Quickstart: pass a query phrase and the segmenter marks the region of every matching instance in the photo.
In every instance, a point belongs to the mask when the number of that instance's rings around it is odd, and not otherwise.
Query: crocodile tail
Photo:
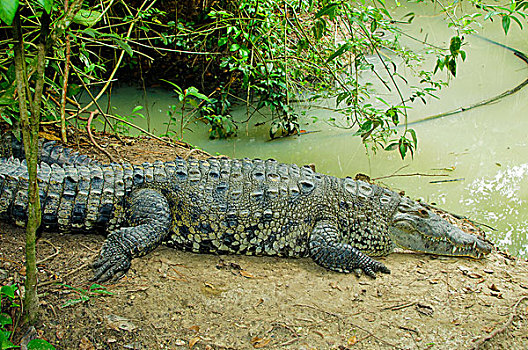
[[[113,164],[102,166],[93,163],[88,167],[82,164],[70,165],[49,164],[42,162],[38,167],[39,194],[42,214],[42,220],[41,225],[43,229],[65,232],[78,231],[105,231],[118,224],[122,221],[124,200],[127,190],[125,186],[125,173],[121,165]],[[12,158],[0,158],[0,219],[12,221],[20,226],[24,226],[27,220],[28,192],[29,180],[26,161]],[[128,176],[132,176],[129,171]]]
[[[49,164],[42,161],[38,167],[39,196],[41,205],[42,217],[41,227],[46,230],[56,230],[62,232],[111,231],[123,224],[125,217],[125,199],[135,189],[153,182],[159,183],[168,182],[170,178],[177,171],[174,162],[165,162],[145,163],[141,165],[132,165],[128,163],[118,164],[114,163],[102,165],[97,163],[92,163],[88,165],[80,164]],[[29,184],[26,160],[12,158],[0,158],[0,219],[14,222],[23,227],[27,221],[28,189]]]
[[[97,163],[97,161],[61,145],[54,141],[40,138],[39,141],[39,161],[51,164],[56,164],[60,165],[67,164],[76,164],[85,165]],[[12,133],[8,132],[0,136],[0,158],[6,158],[13,157],[21,160],[25,159],[24,146],[22,140],[18,140]]]

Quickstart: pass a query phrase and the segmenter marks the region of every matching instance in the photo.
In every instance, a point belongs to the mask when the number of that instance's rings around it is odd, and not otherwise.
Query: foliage
[[[463,6],[461,1],[433,1],[443,14],[452,32],[448,47],[441,48],[423,43],[429,54],[436,55],[436,62],[432,67],[423,65],[423,55],[401,45],[402,29],[417,16],[412,12],[398,19],[384,0],[333,1],[323,0],[263,0],[221,1],[198,3],[189,1],[177,2],[175,8],[162,3],[143,1],[121,2],[102,2],[86,1],[67,27],[62,21],[64,1],[39,0],[21,2],[21,19],[27,31],[25,38],[30,49],[38,37],[31,27],[40,13],[49,10],[53,37],[62,39],[53,43],[50,60],[46,70],[46,92],[42,99],[43,118],[45,123],[70,122],[75,125],[95,102],[72,108],[57,105],[57,97],[63,95],[75,102],[77,92],[90,86],[103,86],[93,100],[99,99],[112,86],[111,82],[122,72],[121,78],[128,74],[155,83],[161,79],[177,92],[175,102],[167,111],[165,136],[182,138],[184,131],[192,121],[199,120],[209,124],[211,138],[235,137],[238,126],[231,113],[232,107],[243,103],[247,108],[247,124],[256,113],[270,116],[270,138],[298,133],[305,116],[322,101],[333,101],[331,108],[342,115],[326,121],[335,126],[353,129],[370,150],[382,149],[398,151],[402,157],[413,153],[417,144],[415,132],[406,128],[407,111],[415,103],[425,103],[447,84],[439,73],[446,70],[448,79],[456,76],[457,64],[467,56],[464,36],[479,29],[480,21],[499,20],[505,33],[509,33],[512,22],[521,28],[526,18],[527,1],[512,0],[507,4],[489,4],[479,0],[469,0],[474,7]],[[12,46],[0,40],[0,76],[0,120],[12,124],[18,120]],[[7,22],[13,19],[15,0],[1,2],[0,19]],[[380,99],[380,88],[364,80],[364,75],[377,75],[383,88],[391,94],[391,98]],[[419,84],[409,84],[402,74],[403,70],[414,73],[419,79]],[[147,73],[148,68],[157,64],[170,70]],[[127,132],[128,128],[119,124],[116,131]],[[71,65],[74,77],[68,78],[67,69]],[[34,65],[34,57],[30,55],[27,63]],[[65,48],[64,41],[71,42],[71,49]]]
[[[242,99],[250,109],[247,122],[259,110],[266,109],[271,112],[270,138],[299,133],[300,115],[306,107],[322,99],[335,101],[334,109],[344,117],[328,120],[335,127],[356,128],[356,132],[371,149],[398,149],[402,157],[413,151],[417,144],[416,132],[405,127],[399,134],[394,126],[405,123],[408,104],[416,100],[426,102],[425,97],[434,95],[446,83],[434,79],[432,72],[417,69],[421,58],[415,53],[402,47],[398,40],[400,30],[382,0],[374,7],[366,1],[353,2],[245,0],[240,2],[218,2],[212,7],[204,10],[206,20],[200,28],[189,29],[193,36],[193,41],[181,41],[183,50],[217,52],[221,55],[212,55],[204,60],[205,71],[211,67],[220,67],[225,77],[220,81],[214,103],[221,106],[212,109],[222,112],[214,114],[217,119],[207,119],[210,124],[222,116],[224,121],[231,119],[228,108],[234,99]],[[404,98],[394,77],[404,80],[395,63],[397,56],[390,57],[381,54],[381,50],[390,50],[402,58],[404,64],[421,77],[422,86],[410,86],[410,95]],[[360,82],[363,72],[375,72],[381,68],[389,77],[389,83],[380,78],[388,90],[397,92],[396,100],[388,102],[372,97],[377,94],[371,85]],[[458,57],[465,58],[465,53],[454,43],[446,59],[451,71],[455,71]],[[373,54],[382,62],[382,67],[375,67],[370,61]],[[223,75],[211,68],[209,74],[218,78]],[[392,32],[394,36],[381,37],[380,32]],[[212,137],[225,136],[225,132],[219,132]],[[182,22],[187,29],[192,24]]]
[[[7,308],[11,309],[21,306],[15,302],[15,293],[18,287],[14,284],[12,285],[5,285],[0,288],[0,349],[9,349],[18,347],[11,342],[10,338],[12,333],[9,329],[13,326],[13,322],[12,317],[8,313],[4,313],[4,304],[6,300],[8,303]]]
[[[20,304],[17,303],[17,295],[18,288],[16,284],[11,285],[5,285],[0,288],[0,350],[5,350],[20,347],[12,343],[10,339],[13,333],[13,329],[14,327],[12,315],[19,312]],[[33,339],[28,343],[27,350],[54,350],[55,348],[45,340],[41,339]]]
[[[168,83],[172,86],[177,98],[179,105],[170,105],[167,113],[168,119],[166,131],[164,136],[174,136],[174,132],[171,129],[171,124],[180,120],[180,124],[179,135],[183,136],[184,130],[191,121],[195,119],[195,117],[200,112],[209,114],[213,110],[208,106],[212,103],[209,97],[199,92],[198,89],[192,86],[186,89],[183,89],[178,85],[172,82],[162,79],[164,81]],[[188,105],[193,109],[188,113],[185,112]]]
[[[58,284],[65,287],[71,290],[76,293],[78,297],[68,300],[60,306],[63,308],[82,303],[89,301],[91,297],[106,296],[110,296],[115,294],[107,290],[105,286],[94,283],[88,289],[84,289],[75,287],[65,284]]]

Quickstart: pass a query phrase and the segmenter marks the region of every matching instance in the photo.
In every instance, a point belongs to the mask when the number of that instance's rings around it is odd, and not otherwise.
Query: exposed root
[[[495,337],[500,334],[506,331],[511,325],[516,314],[519,304],[523,301],[528,299],[528,296],[523,296],[516,302],[511,311],[510,316],[506,322],[501,326],[497,328],[489,334],[477,340],[474,345],[469,349],[473,350],[478,350],[481,346]]]
[[[42,259],[37,261],[36,264],[38,265],[43,263],[47,261],[52,259],[60,253],[60,248],[56,247],[54,244],[49,241],[45,239],[39,239],[39,242],[41,242],[49,244],[55,251],[55,252],[45,258]]]

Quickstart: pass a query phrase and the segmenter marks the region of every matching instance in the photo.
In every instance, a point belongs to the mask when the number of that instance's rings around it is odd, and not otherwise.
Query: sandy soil
[[[398,252],[380,260],[393,271],[391,275],[381,275],[376,279],[327,271],[308,259],[289,259],[262,257],[201,255],[160,247],[146,257],[135,259],[126,278],[106,287],[113,295],[90,293],[91,264],[105,237],[94,235],[62,235],[54,233],[43,233],[38,243],[41,317],[38,333],[59,349],[369,349],[528,349],[528,262],[497,251],[481,261],[430,256],[406,252]],[[0,285],[23,282],[23,230],[0,221]],[[176,154],[174,149],[156,144],[152,140],[132,141],[136,150],[114,147],[135,160],[169,159]],[[187,155],[190,149],[180,149],[178,154]],[[86,300],[69,306],[83,295]],[[17,337],[23,335],[23,328],[18,328]],[[193,150],[193,156],[202,154]],[[80,139],[79,146],[87,143]]]

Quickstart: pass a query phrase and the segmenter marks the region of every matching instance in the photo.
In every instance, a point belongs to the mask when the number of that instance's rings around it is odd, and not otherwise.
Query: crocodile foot
[[[109,235],[102,248],[98,258],[92,265],[94,272],[93,276],[91,280],[100,283],[108,281],[116,281],[123,277],[130,267],[132,258],[125,248],[122,245],[118,239],[120,237],[119,230]]]
[[[357,273],[361,271],[372,278],[376,278],[376,272],[390,273],[390,270],[382,263],[368,256],[349,244],[340,242],[336,226],[334,223],[327,221],[319,221],[316,225],[310,238],[309,245],[310,255],[315,262],[324,267],[334,271],[349,273],[355,271]]]

